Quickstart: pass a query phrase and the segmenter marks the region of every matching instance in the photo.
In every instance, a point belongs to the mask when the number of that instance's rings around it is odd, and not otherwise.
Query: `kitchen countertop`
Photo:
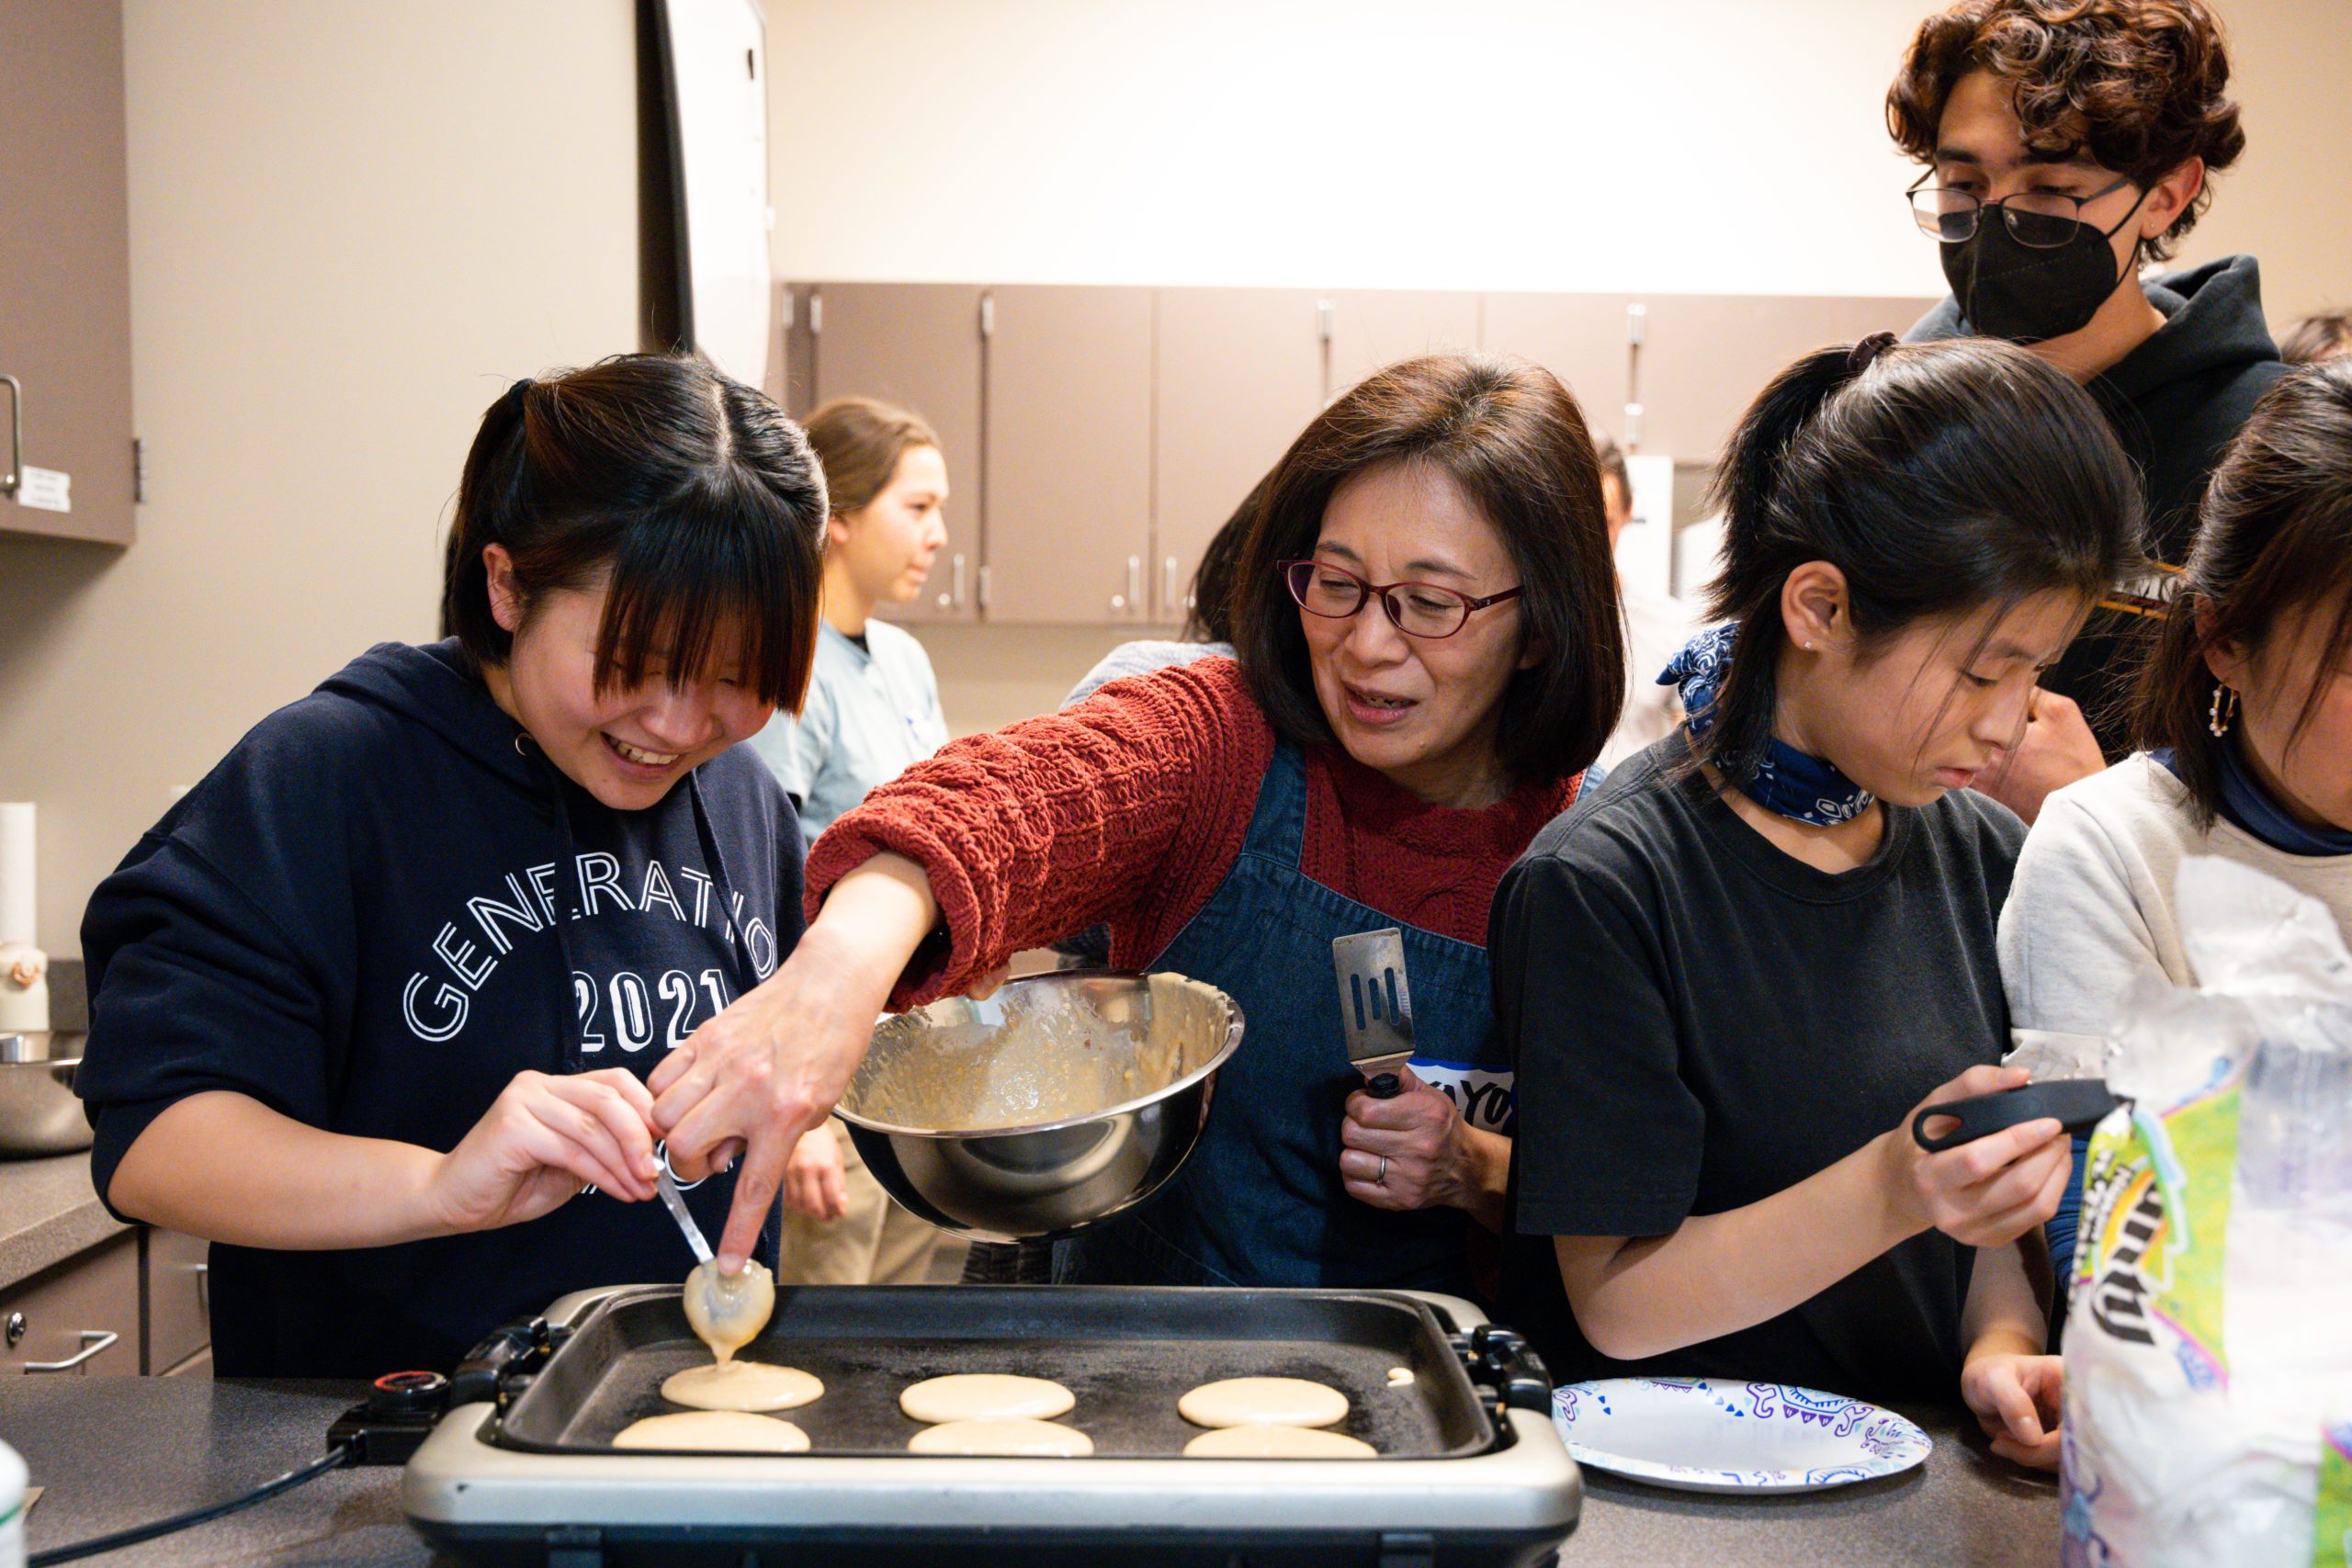
[[[1979,1568],[2047,1564],[2056,1559],[2061,1509],[2055,1482],[2014,1471],[1962,1433],[1957,1412],[1905,1409],[1937,1441],[1926,1465],[1903,1476],[1812,1495],[1736,1500],[1655,1490],[1589,1472],[1583,1520],[1562,1554],[1562,1568],[1737,1562],[1744,1568],[1889,1568],[1899,1563]],[[34,1483],[49,1489],[28,1519],[28,1548],[36,1551],[229,1497],[318,1455],[327,1426],[359,1393],[357,1384],[148,1379],[17,1379],[0,1382],[0,1435],[26,1457]],[[439,1561],[404,1522],[394,1468],[336,1472],[228,1518],[94,1562],[115,1566],[234,1561],[240,1564],[426,1565]]]
[[[106,1213],[91,1182],[88,1151],[75,1153],[29,1159],[0,1159],[0,1290],[6,1289],[129,1228]]]

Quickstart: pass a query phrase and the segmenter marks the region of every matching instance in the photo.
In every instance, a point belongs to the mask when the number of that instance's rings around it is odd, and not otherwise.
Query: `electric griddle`
[[[774,1319],[744,1355],[812,1371],[828,1389],[819,1402],[784,1413],[812,1438],[809,1453],[765,1455],[613,1450],[609,1440],[631,1420],[673,1409],[658,1393],[667,1374],[707,1359],[669,1284],[580,1293],[489,1341],[456,1379],[456,1401],[408,1461],[402,1494],[411,1521],[439,1548],[476,1562],[592,1568],[634,1564],[1036,1564],[1365,1565],[1370,1568],[1525,1568],[1550,1562],[1578,1517],[1582,1481],[1551,1424],[1549,1381],[1523,1341],[1454,1297],[1374,1291],[1057,1287],[824,1287],[779,1290]],[[1086,1458],[968,1458],[909,1454],[917,1424],[898,1410],[898,1393],[918,1379],[962,1371],[1015,1371],[1060,1381],[1078,1399],[1065,1422],[1089,1433],[1096,1452]],[[1203,1382],[1245,1375],[1299,1376],[1340,1388],[1352,1408],[1339,1429],[1374,1445],[1381,1457],[1356,1461],[1200,1460],[1179,1457],[1193,1428],[1176,1413],[1179,1395]]]

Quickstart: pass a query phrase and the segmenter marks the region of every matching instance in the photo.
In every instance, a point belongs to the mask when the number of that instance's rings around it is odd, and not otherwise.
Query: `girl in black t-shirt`
[[[1802,359],[1763,392],[1733,438],[1722,468],[1725,558],[1709,605],[1724,626],[1696,640],[1674,666],[1690,718],[1543,833],[1498,892],[1492,942],[1496,1006],[1517,1053],[1521,1110],[1506,1316],[1536,1336],[1559,1382],[1630,1372],[1788,1382],[1876,1400],[1948,1399],[1955,1380],[2003,1453],[2029,1463],[2055,1463],[2059,1369],[2044,1349],[2038,1233],[2068,1178],[2068,1144],[2055,1122],[2030,1122],[1936,1156],[1917,1147],[1907,1120],[1919,1105],[2014,1086],[2024,1076],[1995,1066],[2007,1032],[1993,932],[2023,829],[2013,815],[1966,787],[2000,763],[2026,725],[2037,683],[2136,547],[2140,505],[2133,473],[2082,390],[2016,347],[1980,340],[1902,347],[1885,334]]]

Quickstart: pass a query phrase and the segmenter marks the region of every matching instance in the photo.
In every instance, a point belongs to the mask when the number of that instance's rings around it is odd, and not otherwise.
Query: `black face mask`
[[[2120,279],[2110,238],[2135,216],[2148,193],[2144,192],[2115,227],[2103,231],[2092,224],[2077,221],[2065,243],[2051,248],[2030,247],[2017,241],[2001,213],[1982,211],[1975,233],[1966,242],[1940,245],[1942,268],[1964,319],[1977,333],[2023,344],[2040,343],[2083,330],[2115,289]]]

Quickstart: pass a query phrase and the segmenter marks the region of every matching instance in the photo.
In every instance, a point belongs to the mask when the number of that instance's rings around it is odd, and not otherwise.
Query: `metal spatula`
[[[657,1145],[657,1191],[662,1201],[678,1224],[689,1247],[700,1264],[707,1265],[713,1262],[712,1250],[683,1197],[683,1187],[670,1166],[664,1141]]]
[[[1370,1091],[1384,1098],[1395,1095],[1401,1087],[1395,1074],[1415,1053],[1414,1027],[1400,929],[1390,928],[1336,938],[1332,944],[1344,1036],[1351,1062],[1367,1076]]]

